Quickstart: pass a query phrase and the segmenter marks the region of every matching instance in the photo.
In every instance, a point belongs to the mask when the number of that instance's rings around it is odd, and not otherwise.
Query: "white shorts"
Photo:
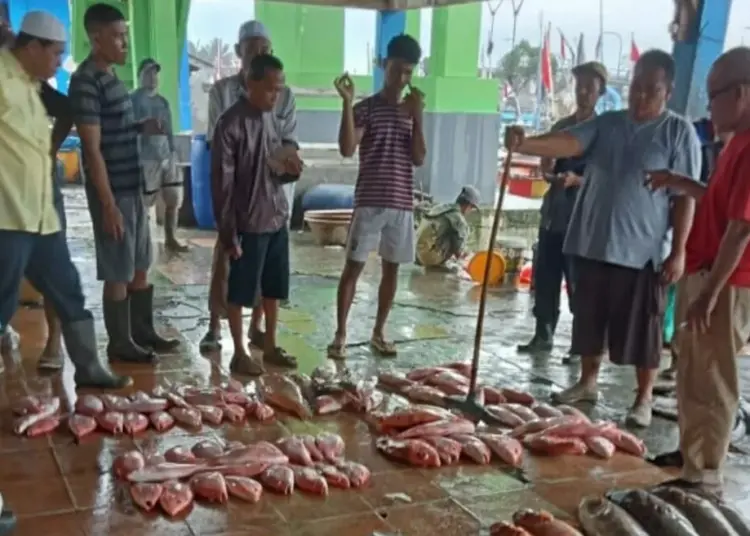
[[[168,160],[156,161],[147,160],[142,163],[144,176],[144,200],[147,207],[152,207],[155,203],[160,192],[162,199],[167,208],[178,208],[182,203],[183,186],[182,182],[182,178],[178,176],[177,169],[173,160],[168,158]]]
[[[396,264],[406,264],[414,262],[414,220],[412,211],[389,208],[365,207],[359,207],[354,210],[347,240],[347,259],[352,261],[365,263],[371,252],[378,248],[379,256],[385,261]]]

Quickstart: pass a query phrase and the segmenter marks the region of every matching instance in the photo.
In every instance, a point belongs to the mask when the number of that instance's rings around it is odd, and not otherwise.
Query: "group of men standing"
[[[580,67],[576,72],[578,112],[548,134],[527,138],[520,128],[510,127],[505,135],[508,150],[557,160],[545,163],[552,185],[545,203],[536,271],[536,333],[530,344],[518,349],[525,351],[549,350],[558,314],[561,278],[566,275],[574,320],[571,354],[581,355],[581,377],[575,385],[553,396],[562,403],[598,400],[597,378],[605,350],[615,364],[635,366],[638,391],[627,420],[638,427],[651,424],[651,396],[660,361],[667,286],[677,283],[676,331],[673,343],[676,367],[682,477],[673,483],[720,495],[723,467],[740,400],[737,356],[750,335],[750,176],[750,49],[742,47],[725,52],[714,64],[707,83],[711,119],[718,135],[727,140],[707,185],[701,183],[701,145],[691,122],[665,108],[673,88],[675,64],[670,54],[655,50],[644,53],[636,64],[630,88],[628,110],[595,116],[587,86],[594,91],[606,82],[606,72],[596,64]],[[565,215],[556,227],[553,214]],[[594,85],[582,72],[599,79]]]

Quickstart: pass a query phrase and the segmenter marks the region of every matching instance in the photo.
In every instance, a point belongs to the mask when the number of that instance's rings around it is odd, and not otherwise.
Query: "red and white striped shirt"
[[[359,149],[359,169],[355,192],[354,207],[364,207],[390,208],[413,211],[413,168],[411,146],[413,122],[400,105],[388,103],[380,94],[375,94],[361,101],[353,107],[355,128],[363,128],[363,134]]]

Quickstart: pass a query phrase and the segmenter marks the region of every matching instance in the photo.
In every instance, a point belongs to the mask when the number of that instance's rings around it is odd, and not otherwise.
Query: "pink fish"
[[[247,406],[247,411],[248,415],[252,416],[255,420],[262,422],[269,422],[275,418],[275,412],[272,407],[262,402],[256,400]]]
[[[300,490],[308,492],[313,494],[326,496],[328,493],[328,485],[326,479],[314,469],[310,467],[294,466],[292,468],[294,473],[295,481],[295,487]]]
[[[315,462],[320,462],[325,460],[325,456],[318,446],[316,442],[316,438],[309,434],[300,436],[311,458]]]
[[[543,418],[548,418],[561,417],[565,415],[561,410],[555,407],[545,403],[537,403],[531,408],[538,417]]]
[[[152,425],[157,432],[163,432],[168,430],[174,425],[175,421],[173,417],[167,412],[163,411],[152,413],[149,415],[149,419]]]
[[[241,406],[246,407],[253,402],[252,398],[244,392],[238,392],[226,391],[223,395],[224,402]]]
[[[343,440],[339,435],[330,433],[321,433],[315,439],[315,443],[325,459],[333,464],[342,457],[345,449],[345,445]]]
[[[517,415],[526,422],[534,421],[540,419],[540,416],[536,413],[530,408],[524,405],[517,403],[507,403],[503,405],[503,406]]]
[[[236,498],[252,504],[257,503],[261,497],[263,489],[261,484],[255,480],[251,478],[239,476],[226,476],[224,477],[229,495]]]
[[[588,416],[579,409],[569,405],[558,405],[557,407],[563,414],[568,416],[577,417],[583,420],[589,421]]]
[[[473,368],[471,363],[457,362],[454,362],[443,365],[444,367],[458,372],[467,378],[470,378],[472,373]]]
[[[330,395],[321,395],[316,397],[314,403],[315,415],[328,415],[336,413],[342,410],[345,404],[342,400],[342,397]]]
[[[601,431],[601,436],[609,440],[619,449],[632,455],[640,457],[644,456],[646,453],[646,447],[643,441],[628,432],[614,428],[609,428]]]
[[[196,474],[190,478],[190,486],[194,495],[208,501],[222,504],[228,502],[229,494],[224,477],[220,472],[213,471]]]
[[[92,394],[83,394],[76,399],[75,410],[77,414],[90,417],[94,417],[104,411],[104,405],[100,398]]]
[[[285,495],[291,495],[294,489],[294,472],[289,466],[283,465],[271,465],[260,475],[260,479],[263,485],[272,491]]]
[[[602,458],[607,459],[611,458],[615,454],[616,446],[609,440],[600,436],[589,436],[584,439],[589,451]]]
[[[502,388],[501,392],[506,399],[510,403],[514,403],[521,404],[527,406],[532,406],[536,401],[534,397],[528,393],[523,392],[519,391],[509,388]]]
[[[148,428],[149,422],[148,418],[140,413],[128,412],[123,416],[123,428],[125,432],[130,435],[135,435],[144,431]]]
[[[562,424],[560,424],[547,428],[543,432],[544,434],[549,436],[564,437],[579,437],[583,438],[592,435],[600,435],[603,431],[604,426],[596,426],[589,422],[580,420]],[[608,427],[614,427],[614,424],[609,424]]]
[[[170,404],[177,408],[190,409],[191,407],[184,398],[174,393],[166,392],[165,396]]]
[[[464,376],[452,370],[444,370],[432,375],[424,380],[425,384],[436,387],[445,393],[451,395],[466,395],[469,390],[469,380]]]
[[[38,413],[43,405],[43,400],[36,396],[24,396],[15,402],[12,407],[13,413],[18,416],[25,416],[31,414]]]
[[[542,432],[525,438],[524,445],[537,454],[541,454],[553,456],[568,455],[582,455],[586,453],[588,449],[584,441],[578,437],[567,437],[549,436]]]
[[[243,446],[224,453],[223,455],[212,461],[216,465],[227,465],[252,462],[263,463],[269,465],[279,464],[284,465],[289,463],[289,459],[279,448],[272,444],[264,441],[260,441],[253,444]]]
[[[217,458],[223,454],[223,449],[217,442],[209,440],[204,440],[195,444],[191,449],[192,454],[197,458],[208,459]]]
[[[400,391],[415,384],[414,381],[407,378],[403,373],[397,372],[381,372],[378,377],[378,381],[380,385],[394,390]]]
[[[516,438],[539,432],[559,425],[563,425],[580,422],[579,417],[567,416],[558,417],[542,419],[528,422],[514,428],[511,433],[511,436]]]
[[[493,434],[483,433],[477,435],[490,449],[493,453],[505,463],[514,467],[520,467],[523,460],[524,449],[522,445],[517,439],[499,434]]]
[[[196,457],[191,450],[183,446],[176,446],[169,449],[164,453],[164,457],[167,462],[182,464],[191,464],[197,462]]]
[[[76,439],[80,439],[96,430],[97,426],[96,420],[92,417],[78,414],[74,414],[69,417],[68,424],[69,429]]]
[[[447,410],[439,407],[424,405],[413,405],[406,408],[400,409],[388,414],[373,414],[372,417],[374,419],[376,427],[382,433],[387,434],[393,431],[399,431],[419,425],[454,418],[455,416]]]
[[[347,475],[334,466],[321,463],[315,466],[316,470],[325,478],[329,485],[329,486],[340,489],[350,489],[351,483]]]
[[[219,407],[207,405],[195,405],[196,409],[201,413],[202,421],[210,424],[217,425],[221,424],[224,414],[223,410]]]
[[[458,434],[473,434],[476,428],[474,424],[468,420],[457,417],[449,420],[443,420],[415,426],[398,434],[396,437],[402,439],[416,438],[429,435],[451,436]]]
[[[124,424],[124,416],[122,413],[113,411],[106,411],[96,416],[97,423],[102,429],[115,435],[123,434]]]
[[[476,463],[484,465],[489,464],[491,460],[491,452],[488,446],[482,441],[475,436],[466,434],[459,434],[450,436],[462,445],[462,454]]]
[[[494,387],[488,386],[482,386],[486,404],[494,405],[506,403],[507,401],[501,390]]]
[[[303,440],[297,436],[289,436],[278,441],[277,444],[279,448],[289,459],[291,463],[306,466],[311,466],[314,464],[310,454],[306,448]]]
[[[202,424],[202,418],[201,414],[197,409],[193,408],[174,407],[169,410],[170,415],[174,418],[177,423],[192,428],[200,428]]]
[[[224,465],[212,466],[211,469],[219,472],[225,476],[255,477],[263,473],[268,468],[269,464],[258,462],[246,462],[244,463],[237,463],[229,465]]]
[[[308,419],[312,417],[312,411],[304,397],[298,385],[291,379],[285,375],[277,374],[270,374],[264,378],[263,387],[264,398],[266,403],[288,412],[304,420]]]
[[[345,474],[349,480],[352,488],[361,488],[369,484],[371,477],[371,471],[365,466],[358,463],[346,460],[340,460],[336,462],[336,468]]]
[[[234,404],[222,404],[221,407],[224,413],[224,418],[231,423],[236,424],[240,424],[244,422],[245,418],[245,409],[241,406]]]
[[[60,422],[59,416],[50,416],[37,421],[26,430],[26,435],[29,437],[36,437],[47,434],[55,430],[59,426]]]
[[[440,467],[441,463],[439,454],[431,445],[420,439],[404,439],[398,440],[382,437],[376,441],[377,448],[383,452],[386,456],[411,465],[419,467]]]
[[[20,417],[14,421],[14,432],[18,435],[24,435],[29,429],[40,421],[56,416],[60,408],[60,400],[58,397],[54,397],[47,400],[40,405],[37,412]]]
[[[433,387],[419,384],[405,388],[403,392],[404,396],[415,402],[423,402],[440,406],[444,404],[445,394],[441,391]]]
[[[169,404],[166,399],[150,399],[148,400],[137,400],[128,402],[122,405],[121,411],[127,411],[139,413],[152,413],[158,411],[162,411],[166,410]]]
[[[161,482],[188,478],[197,473],[206,470],[206,466],[202,464],[182,464],[166,462],[159,464],[146,466],[132,472],[127,475],[127,479],[131,482]]]
[[[460,458],[462,449],[462,445],[457,441],[448,437],[440,436],[423,436],[422,440],[434,447],[437,451],[440,457],[442,465],[450,465],[457,462]]]
[[[124,479],[134,472],[143,469],[145,466],[145,460],[140,451],[132,450],[119,455],[113,462],[113,472],[117,478]]]
[[[118,395],[108,394],[103,394],[99,396],[104,406],[104,409],[108,411],[115,411],[120,412],[124,410],[129,402],[127,398]]]
[[[406,374],[406,378],[414,382],[420,382],[425,380],[431,376],[439,372],[449,370],[451,370],[443,367],[427,367],[425,368],[418,368],[413,370]]]
[[[171,480],[164,483],[162,493],[159,499],[159,502],[162,508],[168,516],[173,517],[181,513],[190,507],[193,501],[194,497],[193,493],[189,485],[183,483],[175,480]]]
[[[516,428],[524,424],[526,421],[513,412],[506,408],[504,403],[500,405],[486,405],[485,410],[491,419],[497,422],[498,424],[512,428]]]
[[[147,512],[151,511],[158,503],[163,491],[163,486],[159,483],[137,483],[130,486],[130,493],[134,503]]]

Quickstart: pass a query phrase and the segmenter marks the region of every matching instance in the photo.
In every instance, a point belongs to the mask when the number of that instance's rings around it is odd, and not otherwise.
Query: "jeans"
[[[553,332],[559,316],[561,286],[564,277],[566,284],[569,301],[571,305],[575,285],[574,278],[573,259],[563,253],[564,233],[558,233],[540,229],[534,269],[534,314],[538,322],[551,325]]]

